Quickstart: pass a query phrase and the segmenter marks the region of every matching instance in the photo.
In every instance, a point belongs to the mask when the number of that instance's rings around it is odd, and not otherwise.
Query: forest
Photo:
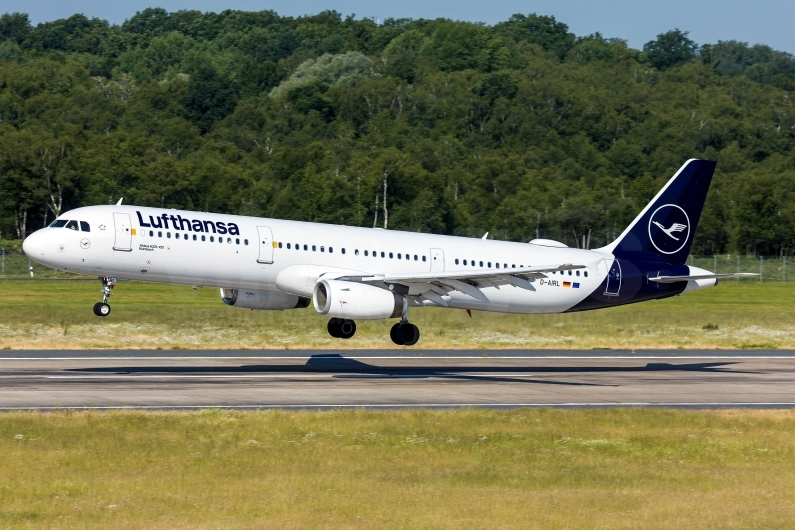
[[[537,14],[518,14],[493,26],[447,19],[359,19],[332,11],[301,17],[283,17],[272,11],[172,12],[150,7],[118,25],[79,14],[33,26],[24,12],[0,15],[0,239],[21,239],[71,208],[95,204],[124,203],[415,231],[523,241],[546,236],[573,246],[595,248],[613,240],[687,159],[701,156],[719,161],[692,253],[793,256],[795,246],[795,56],[766,46],[735,41],[699,44],[689,38],[686,28],[670,30],[636,50],[619,38],[574,35],[563,21]]]

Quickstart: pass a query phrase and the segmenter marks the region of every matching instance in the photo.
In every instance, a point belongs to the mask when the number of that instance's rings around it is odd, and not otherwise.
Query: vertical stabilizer
[[[617,258],[622,259],[653,261],[663,261],[675,264],[682,264],[686,262],[716,165],[716,161],[693,159],[686,162],[619,237],[612,244],[598,250],[611,253]]]

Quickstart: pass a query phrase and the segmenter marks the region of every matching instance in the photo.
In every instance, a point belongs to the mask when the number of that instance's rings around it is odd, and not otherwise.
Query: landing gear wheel
[[[349,339],[355,335],[356,329],[356,323],[352,320],[342,320],[338,328],[340,333],[339,337],[343,339]]]
[[[335,338],[342,338],[341,331],[341,319],[335,318],[331,318],[328,323],[327,326],[328,333]]]
[[[400,330],[402,322],[398,322],[391,327],[390,333],[390,337],[393,342],[397,345],[404,345],[401,335]]]
[[[105,317],[109,315],[111,310],[109,304],[102,302],[98,302],[93,306],[93,311],[96,316]]]
[[[417,343],[420,337],[420,333],[418,327],[413,324],[407,323],[400,327],[399,332],[403,341],[403,345],[408,346],[412,346]]]
[[[102,302],[96,303],[93,307],[93,311],[96,316],[105,317],[110,314],[111,309],[107,302],[112,293],[112,289],[116,286],[116,278],[108,277],[99,277],[103,287],[101,293],[103,296]]]
[[[401,322],[394,324],[390,331],[390,337],[393,342],[398,345],[408,346],[412,346],[417,343],[420,337],[420,333],[418,328],[416,325],[406,322]]]

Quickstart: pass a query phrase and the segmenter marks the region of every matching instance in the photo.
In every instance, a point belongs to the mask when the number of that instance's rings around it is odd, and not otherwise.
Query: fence
[[[789,263],[787,257],[754,257],[734,255],[698,256],[690,255],[687,264],[718,273],[751,272],[761,276],[737,279],[731,281],[754,282],[776,282],[795,281],[795,263]],[[0,248],[0,278],[35,278],[44,279],[81,277],[76,275],[57,271],[34,262],[22,253]]]
[[[0,250],[0,278],[31,278],[31,273],[34,279],[75,278],[80,276],[62,272],[59,272],[52,268],[41,265],[31,260],[21,252],[13,251],[3,247]]]
[[[791,270],[794,264],[787,257],[767,256],[754,257],[733,255],[699,256],[690,255],[687,264],[720,274],[725,273],[746,272],[759,274],[759,276],[730,280],[745,282],[778,282],[795,281],[795,270]]]

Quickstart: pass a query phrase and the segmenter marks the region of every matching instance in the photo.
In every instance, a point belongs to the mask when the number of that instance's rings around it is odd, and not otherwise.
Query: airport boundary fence
[[[759,276],[735,279],[729,281],[750,282],[790,282],[795,281],[795,260],[789,259],[785,256],[761,256],[719,255],[690,255],[687,264],[718,273],[749,272],[759,274]],[[0,279],[55,279],[82,278],[86,277],[68,273],[60,272],[52,268],[38,264],[19,251],[5,247],[0,247]]]

